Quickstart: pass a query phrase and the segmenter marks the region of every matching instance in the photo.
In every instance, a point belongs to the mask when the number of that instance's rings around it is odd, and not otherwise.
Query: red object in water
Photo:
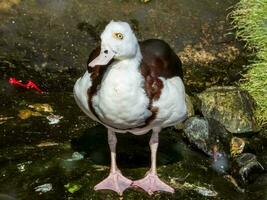
[[[28,87],[26,88],[32,88],[39,92],[39,93],[43,93],[43,92],[33,81],[29,80],[26,86]]]
[[[15,80],[17,79],[12,77],[9,79],[9,83],[12,85],[16,85],[26,88],[28,87],[24,84],[20,82],[22,81]]]
[[[33,81],[29,80],[27,84],[20,83],[22,82],[15,79],[17,78],[12,77],[10,79],[9,77],[9,82],[11,85],[15,85],[28,89],[32,88],[39,92],[39,93],[43,93],[43,92]]]

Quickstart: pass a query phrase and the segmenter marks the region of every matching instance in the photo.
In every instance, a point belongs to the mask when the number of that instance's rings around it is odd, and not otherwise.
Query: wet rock
[[[208,154],[210,154],[210,150],[207,144],[207,142],[209,138],[209,130],[208,121],[207,121],[204,119],[196,117],[193,117],[191,118],[185,122],[185,127],[184,132],[189,142],[195,144],[197,148],[201,149],[204,152]]]
[[[264,170],[263,166],[258,162],[256,155],[255,155],[251,153],[242,153],[244,154],[240,154],[234,161],[233,172],[234,175],[238,177],[240,181],[244,184],[246,183],[253,182]]]
[[[184,131],[185,135],[189,141],[191,143],[195,144],[197,148],[201,149],[204,152],[209,154],[210,153],[209,150],[207,143],[209,136],[209,130],[208,121],[204,120],[206,119],[195,117],[193,117],[191,118],[185,122],[185,127]]]
[[[201,102],[201,111],[204,117],[214,119],[220,122],[229,132],[234,133],[240,133],[257,132],[259,131],[259,127],[257,123],[253,113],[255,108],[255,104],[253,99],[247,92],[236,87],[212,87],[201,93],[198,96]]]
[[[184,131],[185,135],[191,144],[195,145],[199,149],[212,158],[211,167],[212,169],[221,174],[226,174],[229,169],[229,163],[227,154],[229,143],[231,136],[224,128],[220,123],[212,119],[207,119],[199,117],[192,117],[185,122],[185,127]]]
[[[221,124],[216,121],[212,119],[207,119],[195,116],[188,119],[185,123],[185,127],[184,132],[186,137],[189,141],[190,143],[194,144],[197,148],[201,150],[205,153],[209,155],[213,155],[215,144],[218,151],[225,149],[225,145],[227,145],[229,140],[230,140],[231,134],[228,133]]]

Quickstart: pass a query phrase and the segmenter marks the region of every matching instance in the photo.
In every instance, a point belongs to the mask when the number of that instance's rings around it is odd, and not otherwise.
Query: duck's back
[[[183,80],[182,64],[180,60],[173,50],[170,47],[167,43],[162,40],[156,39],[150,39],[140,42],[139,43],[140,47],[143,58],[142,63],[144,64],[141,66],[143,73],[147,73],[151,72],[152,77],[156,77],[171,78],[175,76],[179,76]]]

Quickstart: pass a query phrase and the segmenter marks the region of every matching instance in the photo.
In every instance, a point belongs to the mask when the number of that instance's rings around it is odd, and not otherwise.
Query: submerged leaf
[[[42,116],[42,114],[41,113],[32,111],[28,109],[22,109],[24,110],[20,110],[18,116],[19,117],[24,120],[25,119],[27,119],[31,117],[32,116]]]
[[[69,191],[67,192],[69,192],[73,194],[74,193],[81,189],[82,186],[78,184],[73,183],[69,183],[63,186]]]
[[[29,107],[39,112],[45,112],[52,113],[53,111],[53,110],[52,106],[46,103],[43,104],[39,103],[35,103],[37,104],[29,105]]]

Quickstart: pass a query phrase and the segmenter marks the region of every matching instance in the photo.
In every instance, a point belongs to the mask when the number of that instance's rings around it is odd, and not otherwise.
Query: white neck
[[[136,56],[131,59],[133,59],[138,62],[140,63],[142,59],[142,56],[139,45],[138,45],[136,53]]]
[[[102,80],[101,86],[97,94],[93,99],[93,104],[95,107],[96,112],[105,123],[110,124],[115,127],[126,128],[139,124],[143,124],[145,119],[151,115],[150,111],[143,109],[148,107],[149,103],[149,100],[144,91],[144,78],[139,70],[140,64],[142,58],[141,53],[139,47],[137,50],[136,56],[134,57],[116,61],[108,68]]]
[[[112,67],[113,67],[124,65],[126,67],[128,66],[134,68],[132,67],[136,67],[139,68],[142,58],[142,57],[139,45],[138,46],[136,51],[136,55],[133,57],[128,58],[124,58],[116,60]]]

